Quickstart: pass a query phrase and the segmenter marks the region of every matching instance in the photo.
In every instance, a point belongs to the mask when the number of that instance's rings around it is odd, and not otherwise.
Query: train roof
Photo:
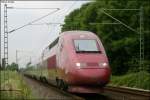
[[[87,34],[91,34],[91,35],[95,34],[89,31],[85,31],[77,30],[75,31],[66,31],[61,33],[60,36],[64,35],[68,35],[66,34],[70,35],[74,35]]]
[[[49,46],[49,50],[50,49],[58,43],[59,37],[66,35],[74,36],[75,35],[80,35],[84,34],[95,35],[95,34],[89,31],[83,31],[77,30],[75,31],[67,31],[60,33],[60,35],[50,44],[49,44],[48,48]]]

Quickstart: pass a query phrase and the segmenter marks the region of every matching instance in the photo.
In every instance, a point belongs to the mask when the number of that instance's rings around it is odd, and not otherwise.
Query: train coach
[[[39,71],[38,75],[31,72],[30,74],[33,74],[35,78],[37,76],[41,78],[41,77],[48,81],[51,80],[55,80],[56,83],[59,88],[66,90],[70,92],[79,93],[94,93],[101,92],[102,88],[108,83],[110,79],[111,71],[109,65],[108,59],[101,41],[100,40],[94,33],[87,31],[68,31],[60,34],[60,36],[45,49],[42,55],[42,59],[43,59],[38,67]]]

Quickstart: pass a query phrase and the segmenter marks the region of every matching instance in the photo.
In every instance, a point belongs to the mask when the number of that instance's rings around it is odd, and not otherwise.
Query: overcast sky
[[[10,34],[9,35],[9,63],[15,62],[16,60],[15,56],[16,54],[16,50],[18,50],[18,57],[19,61],[18,61],[20,66],[23,67],[29,62],[31,55],[31,59],[33,63],[37,63],[40,59],[40,57],[42,50],[56,38],[60,32],[61,27],[59,26],[61,25],[53,24],[51,25],[29,25],[25,27]],[[31,1],[23,1],[25,2],[17,1],[18,2],[10,3],[8,5],[9,7],[20,8],[60,8],[60,10],[45,18],[35,23],[50,23],[48,22],[55,23],[63,23],[65,16],[75,9],[81,7],[82,4],[87,3],[87,1]],[[9,31],[17,28],[34,20],[49,13],[54,11],[56,9],[8,9],[8,27]],[[2,15],[3,15],[4,6],[3,3],[1,7]],[[2,28],[2,36],[3,34],[3,16],[2,17],[2,24],[1,22]],[[2,39],[2,51],[3,51],[3,37]],[[2,56],[3,56],[3,52],[2,52]]]

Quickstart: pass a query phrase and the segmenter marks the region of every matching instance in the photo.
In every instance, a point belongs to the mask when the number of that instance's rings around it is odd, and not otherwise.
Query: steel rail
[[[150,100],[150,90],[139,89],[135,88],[125,87],[112,86],[108,86],[104,88],[104,94],[109,95],[111,95],[112,99],[114,95],[115,96],[116,96],[124,98],[124,100],[132,100],[130,99],[135,100]]]
[[[107,86],[105,87],[104,88],[104,93],[98,93],[102,96],[103,94],[106,98],[107,97],[108,100],[110,99],[111,100],[150,100],[150,90],[139,89],[135,88],[124,87],[112,86]],[[35,81],[40,82],[45,86],[52,88],[57,91],[63,94],[74,98],[78,100],[86,100],[86,98],[84,98],[89,96],[86,95],[85,97],[80,96],[71,94],[62,90],[59,89],[53,84],[52,83],[46,84],[38,80]],[[31,76],[27,76],[30,78],[35,79]]]

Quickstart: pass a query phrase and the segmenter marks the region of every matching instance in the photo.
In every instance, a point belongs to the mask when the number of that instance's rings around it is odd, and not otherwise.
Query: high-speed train
[[[94,33],[87,31],[68,31],[61,33],[58,38],[53,41],[44,51],[42,55],[42,60],[37,66],[37,70],[35,71],[30,71],[30,73],[27,73],[33,75],[34,77],[38,77],[46,79],[47,81],[51,80],[55,80],[56,83],[59,88],[66,90],[70,92],[79,93],[95,93],[100,92],[103,87],[110,81],[111,71],[109,64],[108,59],[101,41],[100,40]]]

